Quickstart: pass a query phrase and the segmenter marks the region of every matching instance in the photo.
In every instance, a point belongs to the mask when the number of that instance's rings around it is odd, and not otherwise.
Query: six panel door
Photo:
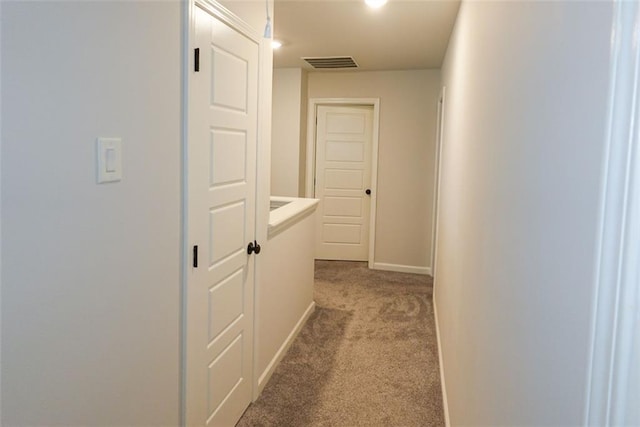
[[[251,401],[252,391],[254,256],[247,255],[247,243],[254,240],[255,225],[258,79],[259,44],[219,18],[196,6],[194,12],[193,40],[199,51],[199,71],[190,70],[188,149],[188,181],[187,224],[189,245],[197,246],[198,267],[190,265],[187,274],[185,342],[185,421],[187,425],[230,426],[235,424]]]

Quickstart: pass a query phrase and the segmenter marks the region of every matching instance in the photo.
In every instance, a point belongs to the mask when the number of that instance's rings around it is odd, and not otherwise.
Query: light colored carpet
[[[275,372],[258,400],[250,406],[237,425],[242,427],[267,426],[444,426],[444,421],[432,300],[432,282],[429,276],[367,270],[366,263],[334,261],[316,261],[315,298],[317,307]]]

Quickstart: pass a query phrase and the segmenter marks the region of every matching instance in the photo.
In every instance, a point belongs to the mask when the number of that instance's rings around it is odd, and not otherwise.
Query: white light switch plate
[[[114,182],[121,181],[122,177],[122,142],[121,138],[97,138],[97,182],[100,183]]]

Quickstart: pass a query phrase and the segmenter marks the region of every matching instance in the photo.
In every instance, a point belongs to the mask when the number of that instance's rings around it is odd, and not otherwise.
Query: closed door
[[[364,261],[368,259],[369,245],[369,223],[371,204],[371,170],[373,110],[372,106],[317,106],[315,197],[320,199],[316,246],[316,258],[320,259]]]
[[[189,80],[188,177],[187,226],[189,261],[187,272],[185,342],[185,425],[233,426],[251,401],[252,393],[254,255],[247,254],[247,244],[254,239],[255,222],[257,123],[257,92],[259,49],[257,42],[237,31],[231,26],[195,6],[192,35],[194,47],[199,49],[199,71],[190,70]]]

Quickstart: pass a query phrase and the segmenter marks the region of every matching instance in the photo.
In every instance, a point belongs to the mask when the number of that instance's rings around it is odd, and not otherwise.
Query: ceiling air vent
[[[318,69],[342,69],[357,68],[358,66],[354,59],[351,57],[303,57],[302,59],[309,63],[313,68]]]

